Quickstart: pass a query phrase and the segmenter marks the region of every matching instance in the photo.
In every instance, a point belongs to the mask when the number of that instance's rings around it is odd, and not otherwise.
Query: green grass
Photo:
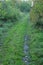
[[[30,35],[30,40],[29,44],[30,50],[30,65],[43,65],[43,30],[39,29],[37,29],[35,28],[33,23],[31,22],[29,22],[28,31],[28,35]]]
[[[39,29],[37,29],[35,28],[33,23],[31,21],[30,23],[29,16],[29,15],[26,16],[22,18],[24,19],[22,19],[17,23],[10,28],[12,29],[9,29],[7,33],[7,37],[4,38],[3,42],[3,46],[1,48],[1,54],[0,52],[1,61],[0,65],[25,65],[25,64],[22,59],[23,59],[23,58],[25,55],[23,52],[24,41],[24,37],[27,32],[27,36],[28,35],[30,39],[29,39],[28,43],[30,50],[29,48],[30,56],[30,60],[29,58],[30,62],[30,65],[43,65],[43,30]],[[1,30],[2,30],[2,29],[1,28]],[[0,33],[1,33],[1,32],[0,31]]]
[[[24,37],[26,31],[27,25],[27,17],[29,16],[25,16],[24,18],[15,25],[12,25],[14,26],[10,29],[9,30],[7,33],[7,37],[4,39],[2,49],[2,55],[1,59],[2,61],[1,65],[24,65],[23,60],[22,60],[24,55],[23,51]]]

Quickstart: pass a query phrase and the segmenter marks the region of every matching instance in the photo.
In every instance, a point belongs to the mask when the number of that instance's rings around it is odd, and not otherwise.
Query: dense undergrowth
[[[35,25],[39,28],[43,29],[43,0],[35,0],[33,8],[31,10],[30,14],[31,22],[35,23],[33,24]]]
[[[14,25],[7,33],[7,37],[5,37],[3,43],[2,49],[1,53],[2,51],[1,56],[1,61],[2,63],[0,64],[7,65],[13,65],[11,64],[15,65],[13,64],[18,65],[22,65],[23,64],[24,65],[23,60],[22,60],[24,55],[23,50],[24,40],[24,36],[26,31],[27,25],[27,16],[25,17],[21,20],[20,20],[18,24]]]
[[[1,1],[0,4],[0,51],[1,49],[0,54],[0,65],[15,65],[13,64],[17,65],[21,65],[24,64],[22,60],[23,55],[24,57],[23,50],[24,37],[26,26],[27,28],[27,21],[26,23],[27,17],[25,16],[25,12],[21,12],[20,8],[17,8],[17,3],[15,6],[15,0],[14,2],[12,1]],[[13,5],[13,3],[14,3],[14,4]],[[19,4],[18,3],[18,5],[19,5]],[[25,9],[26,9],[26,8],[25,7]]]
[[[29,3],[21,3],[21,4],[17,2],[16,1],[16,5],[15,3],[14,5],[15,1],[11,2],[13,1],[7,1],[6,3],[6,0],[3,4],[3,2],[0,2],[0,52],[1,50],[0,55],[0,65],[25,65],[25,64],[22,59],[25,55],[23,52],[24,38],[26,31],[27,33],[27,34],[29,37],[28,45],[29,45],[30,59],[29,58],[30,65],[43,65],[43,26],[42,28],[43,23],[43,18],[42,20],[43,17],[42,12],[42,8],[40,9],[39,5],[41,5],[39,1],[39,4],[37,3],[36,2],[37,6],[36,5],[32,8],[31,12],[31,16],[29,16],[30,14],[28,16],[28,12],[29,12],[31,8],[30,9],[30,5],[27,4]],[[40,13],[42,18],[40,20],[39,15]],[[35,25],[38,21],[38,25],[36,26],[37,25]],[[31,23],[30,21],[30,17],[32,17],[31,19]],[[39,24],[40,24],[40,21],[41,23],[42,21],[41,26]],[[38,17],[36,17],[37,15],[38,12]],[[39,26],[40,27],[36,27],[38,26],[39,25]],[[23,5],[26,4],[25,6]],[[29,10],[28,8],[29,6]]]
[[[43,65],[43,30],[41,30],[33,27],[35,26],[33,26],[34,24],[29,22],[28,30],[28,34],[30,38],[29,46],[30,48],[30,65],[37,65],[35,64],[39,65]]]
[[[34,2],[34,5],[33,8],[31,9],[31,12],[30,12],[30,19],[31,19],[31,22],[30,25],[31,25],[31,27],[29,26],[30,27],[30,33],[29,33],[31,35],[30,48],[31,50],[30,50],[30,55],[31,55],[31,65],[43,65],[43,0],[37,0]],[[31,23],[33,23],[31,24]]]

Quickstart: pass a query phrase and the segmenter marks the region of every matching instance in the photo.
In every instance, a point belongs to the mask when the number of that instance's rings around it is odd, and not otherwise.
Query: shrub
[[[12,2],[1,2],[0,5],[0,20],[7,21],[5,20],[11,19],[12,20],[13,19],[18,20],[20,16],[20,12],[19,9],[15,8],[11,3]]]
[[[19,8],[21,12],[29,12],[30,10],[30,4],[26,2],[21,2],[16,4],[17,8]]]
[[[43,25],[43,0],[39,0],[35,2],[35,4],[32,9],[30,13],[30,17],[32,22],[35,24],[37,24],[37,27],[39,24],[39,27]]]

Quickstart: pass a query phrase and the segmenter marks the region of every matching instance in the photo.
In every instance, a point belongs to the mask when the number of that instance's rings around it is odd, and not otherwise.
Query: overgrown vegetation
[[[25,65],[24,61],[23,63],[23,58],[25,55],[23,52],[24,39],[25,33],[26,35],[26,32],[29,37],[28,43],[29,49],[29,56],[30,54],[29,62],[30,64],[28,65],[43,65],[43,0],[37,0],[39,1],[36,0],[34,3],[34,7],[33,5],[32,10],[30,4],[27,3],[29,2],[21,2],[20,0],[20,2],[17,0],[13,0],[5,1],[7,0],[3,1],[0,1],[0,65]],[[30,15],[29,13],[30,10]],[[38,28],[35,28],[36,27]]]
[[[15,6],[10,3],[12,2],[7,1],[9,2],[3,1],[5,2],[0,2],[0,19],[4,21],[6,21],[10,19],[11,20],[15,19],[13,20],[17,21],[18,19],[19,17],[20,19],[20,10],[16,8],[15,7]],[[13,22],[13,21],[12,20],[12,22]]]
[[[1,49],[0,54],[0,65],[23,65],[21,64],[25,65],[24,64],[22,60],[23,55],[24,57],[23,50],[24,38],[26,27],[27,29],[27,17],[24,12],[21,12],[20,8],[17,6],[20,4],[17,5],[18,2],[15,2],[15,0],[14,1],[10,0],[8,1],[4,0],[6,1],[1,1],[0,4],[0,51]],[[22,8],[21,5],[20,7]],[[21,3],[21,2],[20,1],[20,3]],[[15,4],[16,4],[16,5],[15,6]],[[18,7],[18,8],[17,9],[17,7]]]
[[[29,3],[24,1],[25,2],[18,3],[16,4],[17,8],[19,8],[21,12],[25,12],[26,13],[30,11],[31,7]]]
[[[37,65],[35,64],[39,65],[43,65],[43,30],[38,29],[34,28],[34,24],[31,22],[29,22],[28,30],[28,34],[30,37],[30,43],[28,40],[30,51],[30,65]]]
[[[36,23],[36,26],[43,28],[43,0],[36,0],[32,9],[31,12],[30,17],[31,15],[31,20],[35,25]]]
[[[29,33],[31,37],[30,46],[30,50],[31,60],[29,61],[31,61],[30,65],[43,65],[43,0],[35,0],[34,5],[30,13],[30,17],[31,21],[29,26],[30,32],[28,30],[28,34]],[[37,28],[36,29],[36,27],[37,27]]]

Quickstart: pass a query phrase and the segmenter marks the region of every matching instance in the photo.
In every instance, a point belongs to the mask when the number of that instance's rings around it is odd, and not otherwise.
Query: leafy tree
[[[13,19],[17,20],[20,16],[20,12],[19,9],[16,8],[15,5],[14,6],[12,1],[3,1],[5,2],[1,2],[0,5],[0,19],[4,21],[9,19]],[[14,0],[14,2],[15,2],[15,1]]]
[[[21,12],[29,12],[30,10],[30,4],[26,2],[21,2],[16,4],[17,8],[19,8]]]
[[[32,23],[33,22],[40,27],[41,26],[43,26],[43,0],[36,0],[34,5],[32,9],[30,15]]]

